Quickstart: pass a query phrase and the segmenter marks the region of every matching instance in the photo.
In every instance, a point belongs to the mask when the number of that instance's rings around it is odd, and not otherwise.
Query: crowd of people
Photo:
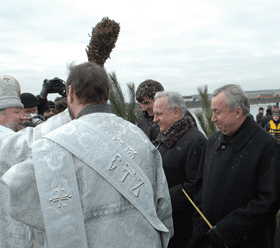
[[[65,86],[67,96],[52,102],[47,100],[48,93],[52,93],[49,81],[45,80],[39,95],[35,96],[30,93],[20,93],[20,83],[10,75],[0,77],[0,235],[0,247],[50,247],[179,248],[280,248],[280,231],[277,227],[276,216],[280,208],[280,145],[278,141],[280,137],[279,110],[278,105],[268,108],[264,117],[261,107],[255,121],[250,113],[250,103],[247,95],[239,85],[227,84],[215,90],[211,101],[212,121],[216,124],[217,132],[208,138],[199,130],[195,119],[188,110],[181,93],[173,91],[165,91],[163,85],[154,80],[146,80],[137,87],[136,98],[143,111],[136,125],[112,113],[108,102],[110,95],[108,75],[104,68],[90,62],[71,66]]]
[[[20,126],[20,130],[26,127],[34,127],[38,124],[35,120],[39,121],[39,123],[45,121],[49,118],[63,111],[67,108],[67,104],[66,97],[61,96],[56,98],[54,102],[47,99],[48,93],[52,93],[53,89],[49,83],[49,80],[45,79],[43,84],[42,89],[39,95],[35,96],[33,94],[28,92],[20,94],[20,99],[23,106],[22,115],[23,113],[23,120]]]
[[[272,106],[270,105],[268,105],[266,110],[266,114],[265,116],[263,115],[264,109],[265,108],[261,107],[259,108],[259,112],[256,116],[256,122],[259,124],[279,140],[280,140],[280,116],[279,105],[277,104]]]

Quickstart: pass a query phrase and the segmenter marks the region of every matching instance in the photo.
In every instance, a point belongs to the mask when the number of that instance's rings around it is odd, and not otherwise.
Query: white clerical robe
[[[5,172],[14,165],[26,160],[31,155],[31,146],[33,142],[44,135],[70,121],[71,119],[67,109],[66,111],[59,114],[49,119],[35,128],[28,127],[18,132],[16,132],[4,126],[0,125],[0,177],[2,177]],[[18,247],[22,248],[34,246],[31,242],[31,236],[35,236],[35,240],[42,245],[44,242],[45,236],[44,232],[32,229],[22,223],[17,221],[10,216],[9,212],[8,191],[8,187],[0,180],[0,247]]]
[[[144,133],[136,126],[112,114],[102,113],[93,113],[81,117],[55,130],[32,145],[32,156],[27,160],[11,168],[2,178],[9,187],[10,202],[12,214],[18,220],[36,228],[46,230],[49,247],[77,247],[81,247],[148,248],[154,247],[158,248],[167,247],[168,242],[173,233],[172,212],[170,198],[166,180],[163,170],[160,155]]]

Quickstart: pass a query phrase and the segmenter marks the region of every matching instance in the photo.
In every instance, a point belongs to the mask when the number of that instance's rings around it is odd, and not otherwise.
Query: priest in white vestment
[[[52,130],[70,121],[70,117],[67,111],[55,117],[35,128],[27,128],[23,130],[20,130],[23,119],[22,112],[23,105],[20,100],[19,96],[20,92],[20,85],[16,79],[10,76],[0,76],[0,178],[12,166],[25,160],[31,155],[31,145],[33,142]],[[10,216],[8,200],[8,187],[0,180],[0,247],[18,247],[22,248],[34,246],[31,242],[31,236],[38,242],[42,244],[44,243],[44,233],[30,228],[21,222],[17,221]]]
[[[15,161],[14,158],[17,151],[17,147],[4,144],[5,140],[20,130],[20,127],[23,120],[22,111],[23,105],[20,100],[19,96],[20,92],[20,86],[18,82],[15,78],[8,76],[0,76],[0,142],[1,146],[0,151],[0,177],[8,170],[9,166],[7,161],[11,160]],[[0,180],[0,247],[28,247],[31,234],[29,227],[20,222],[17,221],[12,218],[9,213],[8,194],[8,187]],[[16,160],[17,163],[21,161]]]
[[[70,114],[74,120],[46,135],[41,139],[32,144],[32,154],[29,159],[12,167],[1,179],[9,186],[10,210],[14,218],[30,226],[46,231],[47,240],[46,247],[76,247],[153,248],[166,248],[173,233],[172,212],[170,198],[166,180],[162,167],[161,156],[144,133],[138,127],[111,113],[110,107],[106,104],[109,98],[109,83],[106,71],[102,68],[93,63],[88,62],[71,68],[66,84],[68,107]]]

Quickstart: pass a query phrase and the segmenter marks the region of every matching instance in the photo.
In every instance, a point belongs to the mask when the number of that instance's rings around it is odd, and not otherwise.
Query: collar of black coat
[[[248,116],[242,124],[231,137],[223,135],[220,131],[220,142],[217,142],[216,147],[217,151],[223,144],[229,145],[233,148],[235,152],[237,152],[241,150],[251,138],[259,128],[261,128],[255,121],[254,119],[249,116]]]
[[[77,119],[81,117],[82,116],[93,113],[101,112],[106,113],[112,113],[110,106],[106,104],[96,103],[98,104],[92,104],[87,106],[81,110],[77,116]]]
[[[143,111],[143,117],[145,118],[153,121],[153,117],[155,116],[151,116],[145,111]]]
[[[156,144],[163,143],[168,147],[171,147],[178,142],[181,138],[190,128],[194,126],[194,124],[192,120],[189,116],[184,116],[183,118],[174,123],[172,127],[164,134],[161,131],[158,135],[154,143]]]

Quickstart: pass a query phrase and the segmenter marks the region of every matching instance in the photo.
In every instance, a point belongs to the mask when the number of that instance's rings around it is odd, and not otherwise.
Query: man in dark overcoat
[[[171,198],[174,229],[174,236],[169,243],[168,248],[186,248],[189,240],[192,234],[192,217],[195,210],[182,191],[183,188],[192,198],[195,179],[200,159],[206,140],[205,136],[196,128],[191,116],[189,116],[183,97],[178,92],[158,92],[155,96],[155,100],[153,108],[154,114],[154,121],[160,126],[160,131],[154,143],[158,149],[162,157],[164,171],[166,176]]]
[[[157,124],[153,122],[154,113],[153,112],[153,108],[154,98],[155,94],[159,91],[163,91],[164,89],[162,85],[158,82],[154,80],[148,79],[141,83],[138,87],[136,91],[136,100],[139,102],[142,109],[142,113],[140,116],[137,126],[144,131],[144,133],[148,136],[151,141],[155,140],[159,132],[159,128]]]
[[[213,113],[212,120],[216,125],[219,131],[210,137],[204,149],[196,180],[194,200],[197,205],[213,227],[210,231],[208,226],[198,214],[194,214],[194,229],[193,236],[189,244],[189,248],[198,247],[204,247],[255,248],[274,248],[273,242],[276,224],[276,215],[279,208],[280,172],[280,145],[277,140],[264,130],[250,116],[250,106],[248,97],[239,85],[226,85],[214,91],[211,103],[211,108]]]
[[[260,107],[258,111],[259,111],[257,115],[256,116],[256,121],[260,126],[261,121],[263,117],[264,108],[262,107]]]
[[[149,138],[152,142],[156,139],[159,132],[159,128],[158,124],[153,121],[154,116],[153,107],[155,100],[154,98],[156,93],[160,91],[164,91],[164,89],[161,83],[151,79],[147,79],[139,85],[136,91],[136,99],[140,104],[142,111],[142,113],[139,118],[137,125]],[[195,120],[191,113],[187,110],[186,111],[185,115],[186,115],[190,116],[196,127],[197,127],[196,121]]]

